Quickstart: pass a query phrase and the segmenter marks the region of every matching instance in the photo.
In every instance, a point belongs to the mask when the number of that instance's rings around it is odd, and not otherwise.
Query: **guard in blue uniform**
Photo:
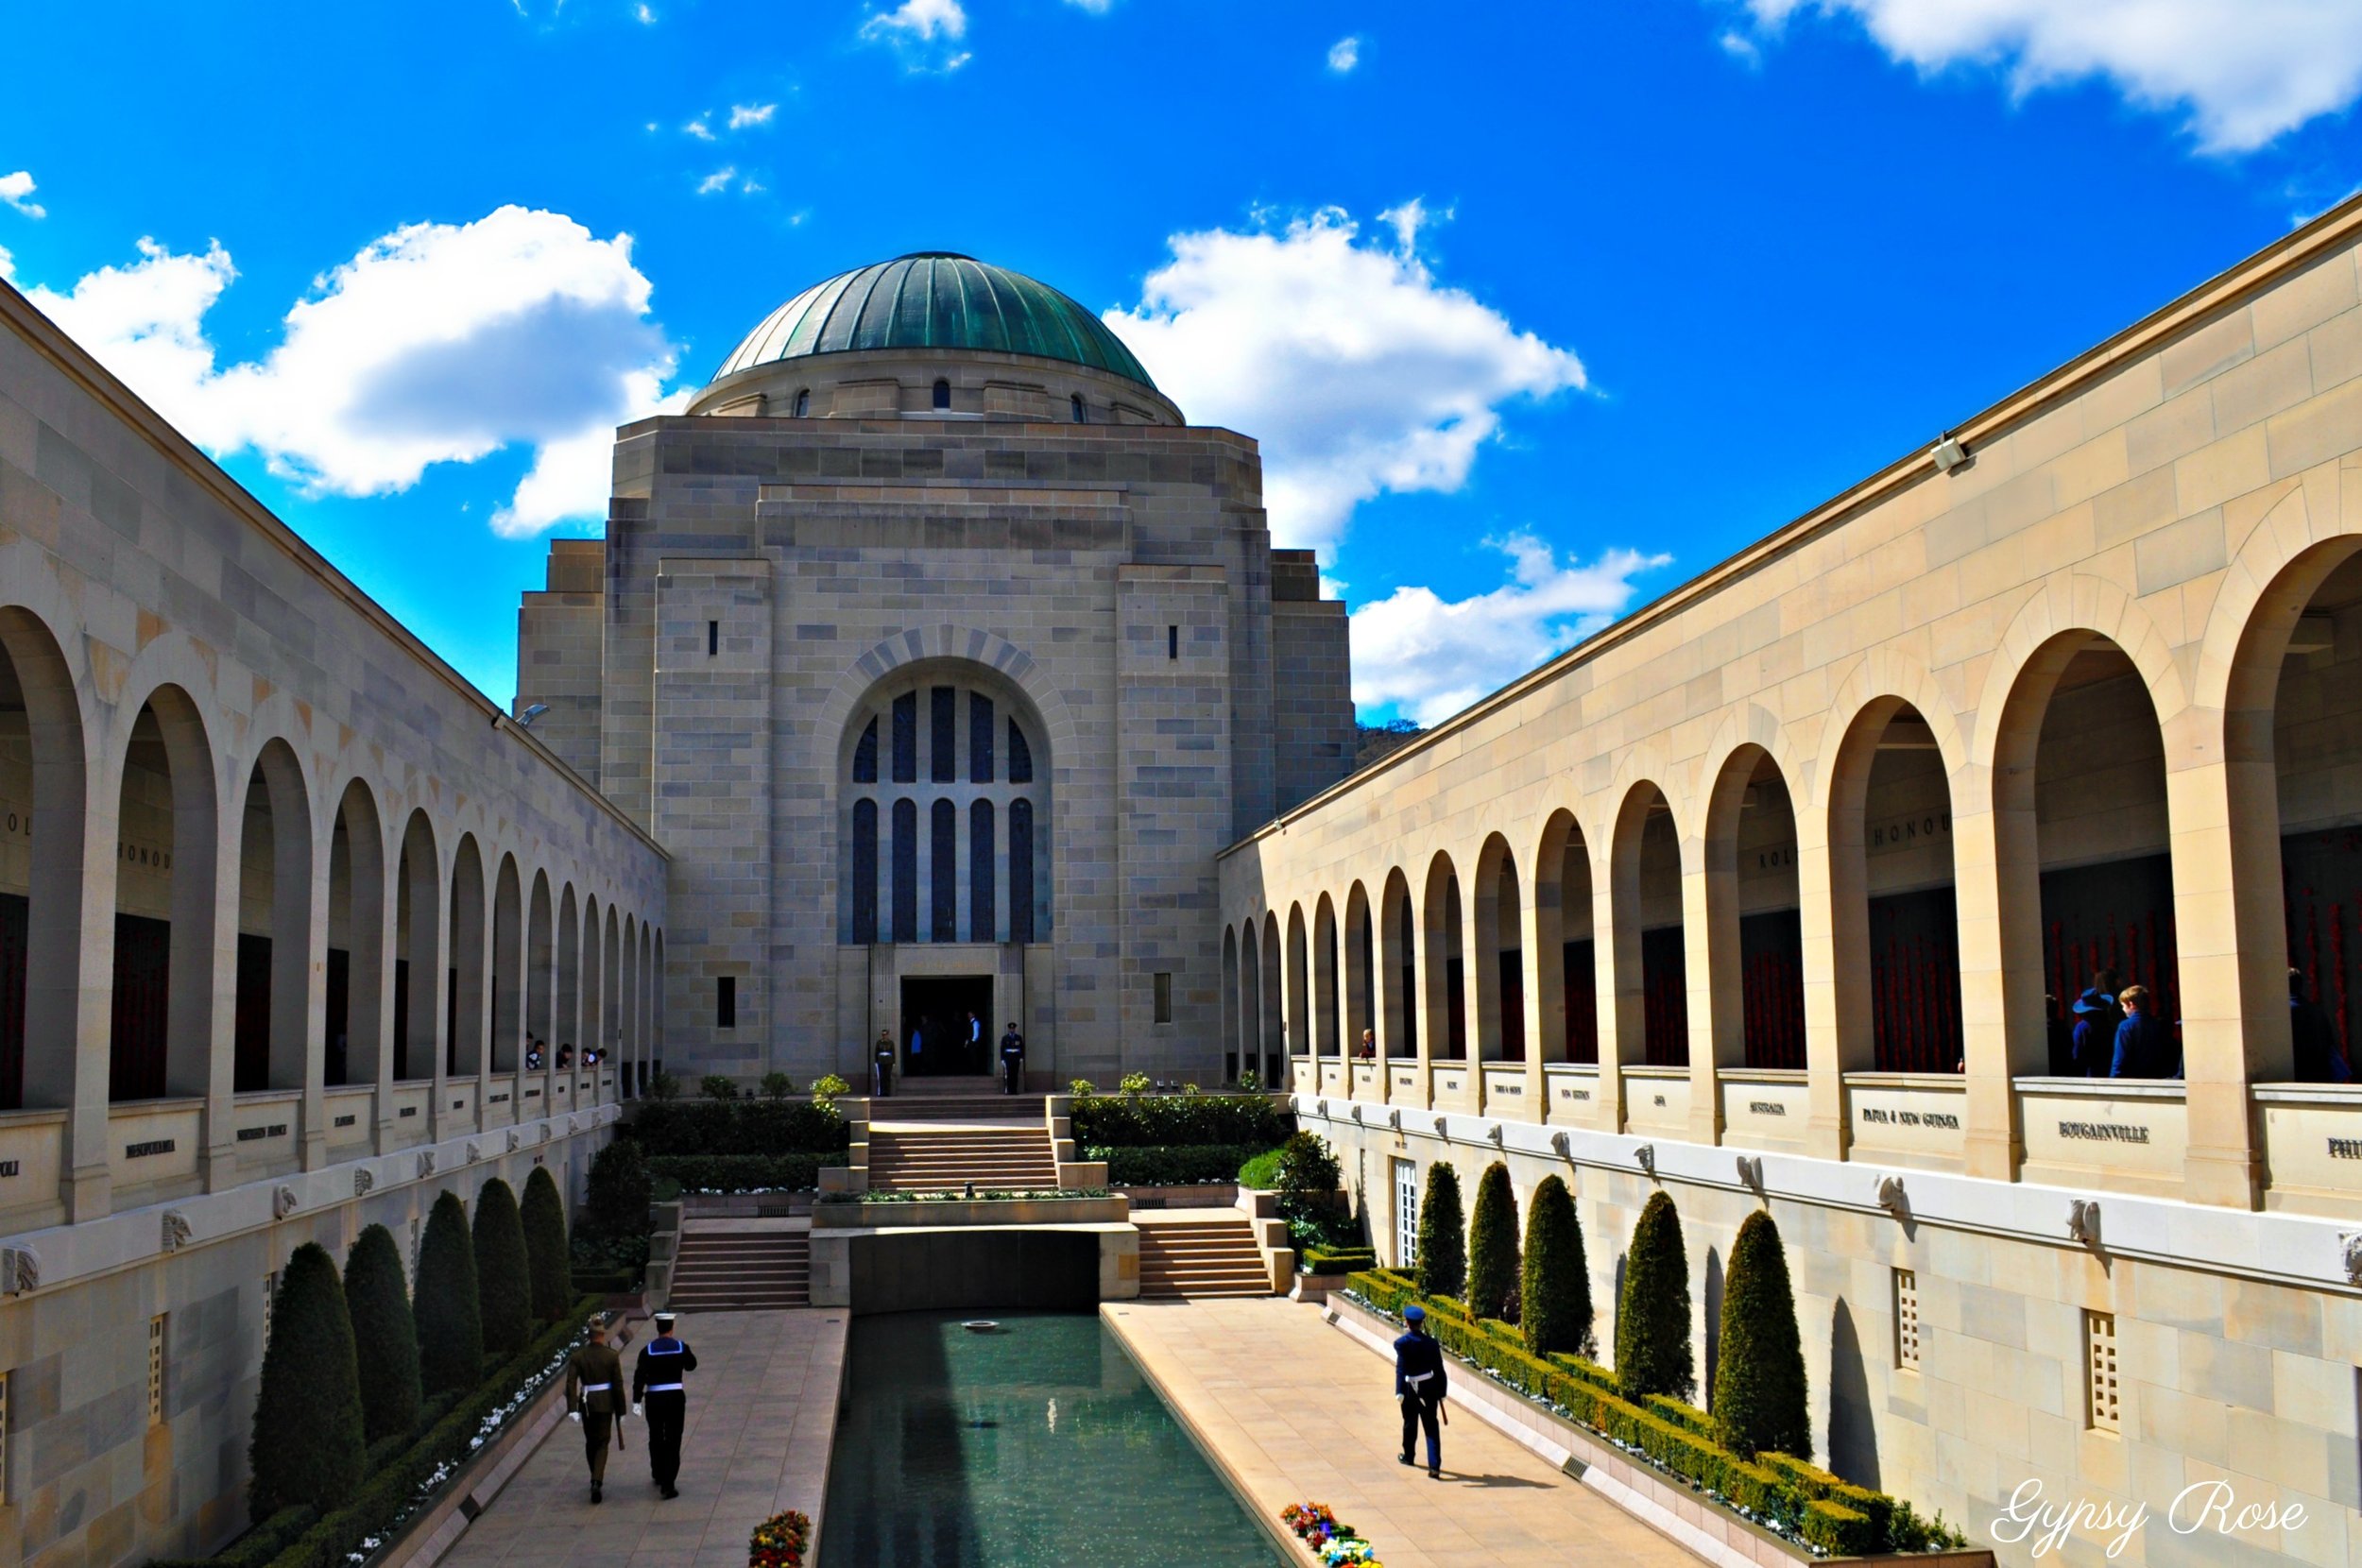
[[[665,1499],[675,1498],[686,1409],[684,1374],[696,1369],[694,1353],[674,1334],[676,1316],[669,1312],[658,1312],[654,1318],[657,1334],[640,1352],[633,1375],[632,1399],[635,1410],[645,1414],[653,1479]]]
[[[1440,1443],[1439,1414],[1446,1388],[1445,1362],[1439,1343],[1426,1331],[1424,1309],[1414,1302],[1404,1309],[1407,1332],[1394,1342],[1396,1360],[1395,1392],[1401,1406],[1403,1422],[1400,1463],[1414,1464],[1414,1442],[1420,1429],[1424,1427],[1429,1477],[1440,1477]]]

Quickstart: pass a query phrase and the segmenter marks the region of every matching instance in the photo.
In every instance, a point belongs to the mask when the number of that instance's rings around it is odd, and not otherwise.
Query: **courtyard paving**
[[[1389,1568],[1566,1568],[1566,1564],[1691,1568],[1702,1560],[1463,1410],[1444,1434],[1444,1477],[1439,1482],[1397,1463],[1400,1419],[1387,1362],[1324,1321],[1317,1308],[1275,1298],[1108,1303],[1102,1315],[1256,1506],[1272,1515],[1291,1501],[1319,1500],[1372,1541]]]
[[[817,1517],[821,1508],[849,1315],[838,1308],[682,1314],[677,1328],[699,1360],[689,1378],[689,1406],[677,1499],[662,1502],[649,1479],[645,1422],[626,1422],[627,1450],[609,1454],[605,1504],[590,1506],[579,1427],[562,1420],[489,1508],[447,1552],[440,1568],[744,1568],[748,1532],[762,1519],[793,1507]],[[651,1331],[641,1322],[625,1355],[627,1367]]]

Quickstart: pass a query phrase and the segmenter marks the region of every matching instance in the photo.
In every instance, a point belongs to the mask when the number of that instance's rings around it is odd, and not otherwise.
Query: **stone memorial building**
[[[1037,1084],[1126,1074],[1219,1082],[1241,1064],[1215,1058],[1221,980],[1214,859],[1224,846],[1345,775],[1355,751],[1344,604],[1322,598],[1311,553],[1271,549],[1255,441],[1221,428],[1193,427],[1097,316],[1041,282],[959,255],[917,254],[844,273],[799,293],[748,333],[686,411],[622,430],[606,540],[554,542],[546,585],[521,610],[517,705],[548,705],[535,731],[672,856],[666,1063],[676,1073],[862,1077],[871,1041],[891,1034],[907,1074],[978,1073],[1006,1023],[1020,1025]]]

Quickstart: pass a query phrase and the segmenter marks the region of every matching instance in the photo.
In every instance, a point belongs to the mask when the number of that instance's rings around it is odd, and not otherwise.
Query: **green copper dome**
[[[1154,383],[1133,354],[1096,315],[1070,297],[1023,275],[952,253],[916,253],[845,273],[807,289],[773,312],[727,357],[713,379],[797,357],[851,350],[909,349],[991,350],[1041,357],[1108,371],[1154,389]]]

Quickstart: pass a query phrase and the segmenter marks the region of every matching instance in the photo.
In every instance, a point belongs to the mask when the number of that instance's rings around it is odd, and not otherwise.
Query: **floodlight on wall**
[[[517,715],[516,721],[520,727],[528,727],[539,718],[549,710],[547,703],[536,703],[527,707]]]
[[[1969,462],[1971,454],[1961,442],[1950,433],[1945,433],[1930,450],[1930,455],[1938,472],[1947,474]]]

